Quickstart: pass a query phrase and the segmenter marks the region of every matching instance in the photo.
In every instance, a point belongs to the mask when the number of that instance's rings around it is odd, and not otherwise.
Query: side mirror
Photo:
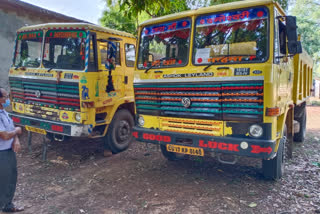
[[[296,21],[296,17],[292,16],[286,16],[286,28],[288,41],[296,41],[298,40],[297,29]]]
[[[288,51],[289,53],[294,55],[300,53],[302,53],[302,46],[300,41],[288,41]]]
[[[300,53],[302,53],[302,48],[300,40],[299,42],[298,40],[297,27],[298,29],[296,22],[296,17],[294,16],[286,16],[286,31],[288,42],[288,50],[289,54],[293,54],[294,55]]]

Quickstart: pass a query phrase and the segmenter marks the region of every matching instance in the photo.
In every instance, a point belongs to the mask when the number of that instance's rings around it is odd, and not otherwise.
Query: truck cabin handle
[[[159,70],[155,71],[153,72],[155,73],[163,73],[163,71]]]

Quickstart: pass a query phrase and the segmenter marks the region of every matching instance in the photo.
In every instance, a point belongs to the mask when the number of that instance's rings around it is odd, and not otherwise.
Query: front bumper
[[[208,152],[216,152],[244,156],[267,159],[274,157],[275,153],[276,140],[270,140],[248,139],[241,138],[223,137],[219,137],[200,135],[186,134],[155,130],[142,128],[138,127],[134,127],[133,134],[137,141],[146,142],[146,143],[163,144],[161,145],[170,144],[188,146],[192,147],[201,148]],[[240,147],[241,142],[246,142],[248,146],[246,149]],[[180,142],[182,142],[189,142],[186,144]]]
[[[10,116],[13,120],[16,125],[25,126],[29,126],[46,130],[47,132],[57,134],[69,136],[74,137],[88,137],[92,131],[92,125],[74,124],[70,123],[58,122],[42,119],[32,117],[16,113],[10,112],[9,114]],[[52,130],[53,126],[57,127],[57,125],[60,129],[60,131],[56,131]]]

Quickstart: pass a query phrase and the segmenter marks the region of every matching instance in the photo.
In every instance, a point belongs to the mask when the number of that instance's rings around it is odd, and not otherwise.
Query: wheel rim
[[[125,120],[121,120],[119,123],[119,128],[118,126],[117,134],[116,139],[117,137],[117,142],[120,144],[124,144],[127,139],[129,139],[130,135],[130,124]]]

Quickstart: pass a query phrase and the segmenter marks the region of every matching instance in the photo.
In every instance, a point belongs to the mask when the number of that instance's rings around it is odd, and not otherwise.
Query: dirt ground
[[[94,214],[151,213],[189,214],[204,213],[275,213],[279,214],[298,213],[320,213],[320,107],[308,107],[307,141],[303,144],[295,144],[294,158],[287,163],[285,176],[277,182],[267,181],[262,177],[260,160],[242,157],[236,165],[225,165],[218,162],[215,158],[207,157],[205,159],[195,158],[191,160],[172,162],[166,160],[156,146],[151,146],[147,148],[145,144],[133,142],[128,150],[119,154],[108,157],[103,157],[103,147],[102,142],[95,140],[88,141],[55,142],[49,145],[48,162],[41,162],[41,136],[33,135],[33,151],[30,155],[27,149],[26,134],[23,135],[23,150],[18,156],[18,165],[19,175],[15,201],[26,208],[23,214],[31,213],[36,214],[48,213],[53,214],[90,213]]]

